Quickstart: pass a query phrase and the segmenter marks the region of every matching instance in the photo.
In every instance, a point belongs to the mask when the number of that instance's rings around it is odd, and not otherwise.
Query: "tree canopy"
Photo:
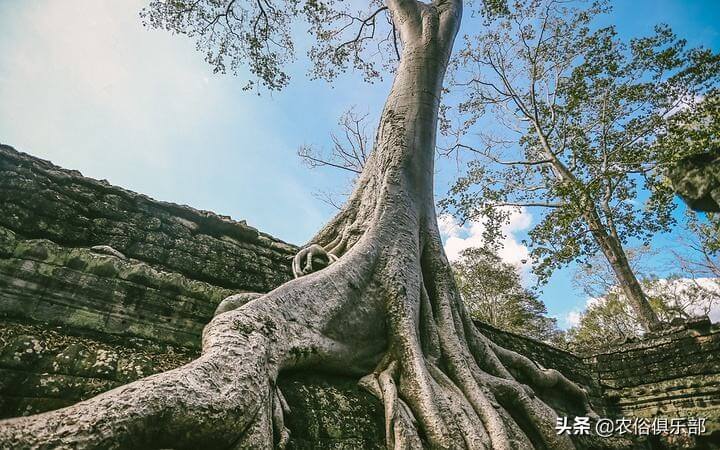
[[[543,281],[559,266],[594,255],[599,248],[583,215],[592,206],[597,212],[600,225],[624,243],[633,238],[646,242],[657,232],[667,230],[673,223],[673,191],[664,183],[663,170],[673,153],[661,152],[651,143],[674,122],[666,120],[674,111],[696,109],[696,100],[720,82],[720,58],[709,49],[690,48],[665,25],[658,25],[652,35],[623,42],[614,26],[596,27],[595,19],[610,8],[605,2],[595,2],[581,8],[582,3],[551,1],[517,2],[482,35],[466,38],[464,47],[455,58],[454,86],[462,90],[459,103],[446,114],[445,131],[453,138],[444,151],[466,151],[473,157],[466,175],[458,180],[443,205],[469,219],[487,217],[498,232],[508,213],[500,204],[544,208],[544,217],[530,232],[532,255],[538,263],[534,271]],[[489,134],[482,128],[489,117],[507,126],[504,133]]]
[[[452,264],[459,291],[473,318],[504,330],[551,342],[556,342],[560,334],[555,319],[547,317],[547,309],[536,293],[522,286],[521,279],[516,267],[503,261],[492,250],[485,248],[470,248],[463,251],[460,259]]]
[[[651,306],[662,321],[669,323],[676,319],[681,321],[710,314],[720,306],[720,266],[715,258],[707,259],[703,252],[693,247],[690,242],[680,242],[669,252],[674,256],[663,263],[654,258],[661,252],[646,246],[628,248],[627,252],[630,264],[638,277]],[[578,323],[570,328],[566,334],[568,346],[576,351],[589,352],[630,339],[641,338],[645,332],[640,319],[628,303],[613,276],[612,268],[603,257],[596,255],[588,263],[577,268],[572,282],[585,293],[588,299],[585,311],[579,312]],[[670,269],[671,273],[661,276],[657,273],[665,273]]]
[[[312,64],[309,77],[330,80],[351,68],[360,71],[368,82],[394,71],[400,57],[401,43],[398,32],[390,17],[389,9],[382,1],[372,0],[363,5],[329,0],[259,0],[255,1],[181,0],[152,0],[140,15],[145,25],[188,36],[196,41],[197,48],[216,72],[237,74],[246,67],[251,78],[244,87],[248,89],[261,86],[271,90],[280,90],[290,82],[287,66],[296,59],[296,47],[308,44],[307,55]],[[305,32],[311,37],[309,43],[299,38]]]
[[[641,322],[620,291],[616,288],[608,291],[604,296],[593,299],[579,315],[578,323],[567,330],[565,337],[569,348],[575,352],[590,353],[599,349],[622,343],[628,340],[641,338],[645,333]],[[670,322],[677,319],[681,321],[706,315],[720,304],[720,283],[710,279],[696,279],[686,278],[679,275],[673,275],[662,279],[650,277],[642,280],[643,287],[648,294],[650,304],[663,321]]]

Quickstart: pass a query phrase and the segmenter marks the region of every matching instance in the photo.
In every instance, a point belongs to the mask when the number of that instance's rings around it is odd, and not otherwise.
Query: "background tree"
[[[644,329],[635,312],[624,298],[621,290],[616,288],[590,302],[585,310],[580,314],[578,324],[570,328],[565,335],[568,347],[575,352],[589,353],[636,338],[643,337]],[[642,285],[648,295],[650,305],[662,320],[669,322],[675,319],[685,320],[708,315],[720,302],[720,284],[708,279],[692,279],[673,275],[663,279],[649,278],[641,281]]]
[[[322,191],[315,194],[317,198],[337,209],[341,209],[342,204],[352,191],[354,185],[366,162],[372,148],[372,141],[368,134],[369,113],[361,114],[356,112],[355,107],[351,107],[340,116],[338,123],[340,132],[330,132],[331,145],[330,150],[312,145],[304,145],[299,148],[297,153],[302,162],[311,169],[322,168],[338,169],[349,175],[345,189],[332,191]]]
[[[689,274],[694,278],[701,278],[716,279],[720,284],[720,251],[715,247],[718,237],[718,233],[713,231],[713,223],[706,225],[691,222],[691,230],[695,231],[695,236],[685,236],[679,239],[678,248],[672,251],[681,268],[684,272]]]
[[[575,287],[580,290],[589,298],[600,298],[619,288],[612,266],[602,254],[596,254],[588,258],[574,270],[572,282]],[[625,250],[630,268],[637,277],[642,280],[662,269],[657,259],[660,251],[647,246],[628,246]]]
[[[641,336],[644,331],[635,318],[632,310],[626,302],[616,294],[612,294],[592,303],[580,314],[578,324],[567,330],[566,335],[568,346],[572,351],[580,353],[591,353],[604,347],[621,343],[629,339]]]
[[[434,204],[433,181],[437,123],[443,81],[462,15],[462,0],[437,0],[430,4],[411,0],[388,0],[383,4],[369,3],[367,12],[353,12],[351,4],[328,1],[153,0],[144,15],[149,25],[193,37],[209,62],[221,71],[247,65],[259,84],[276,90],[289,81],[281,66],[293,56],[293,19],[305,19],[316,42],[309,53],[315,75],[328,79],[351,66],[371,77],[379,75],[374,52],[364,53],[366,47],[386,46],[390,58],[399,58],[394,81],[379,122],[376,141],[352,194],[338,213],[292,261],[297,278],[268,293],[229,297],[203,331],[202,354],[187,365],[133,382],[67,408],[0,422],[0,446],[11,448],[42,447],[209,448],[284,448],[289,438],[283,419],[288,407],[276,382],[280,372],[294,370],[330,371],[361,378],[361,384],[380,399],[385,408],[387,447],[392,448],[574,448],[570,436],[556,434],[557,407],[565,414],[593,415],[585,392],[557,371],[543,368],[527,358],[496,345],[476,329],[460,297],[440,237]],[[314,264],[322,259],[321,271]]]
[[[630,247],[627,251],[629,263],[636,274],[653,310],[663,322],[670,322],[676,319],[686,320],[691,318],[709,315],[720,306],[720,275],[701,270],[705,267],[688,249],[682,252],[672,251],[673,258],[661,265],[654,257],[659,251],[644,247]],[[566,333],[567,343],[572,350],[590,352],[628,339],[641,337],[644,333],[642,323],[624,297],[624,293],[612,277],[613,271],[606,259],[597,254],[576,270],[573,281],[590,299],[585,310],[579,316],[578,324],[570,328]],[[654,274],[663,270],[663,264],[675,270],[679,268],[682,272],[660,277]]]
[[[689,220],[689,229],[691,233],[683,235],[676,240],[677,244],[671,251],[680,269],[691,279],[703,284],[706,288],[720,296],[720,249],[717,242],[720,238],[720,229],[717,215],[708,214],[708,222],[701,222],[697,213],[688,210]]]
[[[522,286],[520,276],[516,267],[503,261],[492,250],[485,248],[470,248],[463,251],[459,260],[452,264],[459,292],[473,318],[501,329],[553,343],[559,340],[561,332],[557,329],[556,320],[546,316],[547,312],[545,305],[534,292]]]
[[[668,118],[675,110],[697,108],[695,101],[719,82],[718,55],[701,48],[690,49],[665,26],[657,26],[653,35],[621,42],[613,26],[598,28],[593,20],[610,9],[605,2],[590,3],[544,0],[515,2],[486,34],[466,38],[463,50],[455,57],[455,85],[463,91],[455,108],[460,125],[453,126],[452,114],[447,114],[443,129],[452,139],[444,152],[465,151],[474,157],[465,176],[455,184],[443,205],[469,219],[485,217],[496,231],[507,218],[507,210],[498,206],[525,206],[544,210],[542,220],[529,232],[536,273],[543,282],[557,268],[601,252],[611,264],[615,278],[644,326],[652,329],[659,322],[627,260],[624,247],[632,238],[647,244],[655,233],[668,230],[673,224],[673,192],[663,181],[663,167],[669,154],[651,145],[668,126]],[[488,116],[506,126],[504,131],[492,134],[486,132]]]

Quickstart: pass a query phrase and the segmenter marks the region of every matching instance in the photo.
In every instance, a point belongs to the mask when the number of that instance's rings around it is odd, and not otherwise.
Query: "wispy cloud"
[[[113,1],[69,0],[26,2],[0,2],[0,124],[0,141],[65,167],[162,199],[229,214],[285,239],[300,243],[327,219],[305,184],[306,171],[295,161],[293,136],[286,132],[300,120],[280,114],[289,108],[269,96],[261,97],[243,92],[238,78],[213,74],[189,38],[144,28],[137,13],[148,3],[143,0]]]
[[[574,327],[579,325],[581,320],[582,314],[580,311],[574,310],[568,313],[565,318],[565,322],[568,327]]]
[[[505,237],[502,241],[498,255],[504,261],[516,266],[521,272],[526,279],[531,265],[529,259],[529,249],[521,243],[518,234],[528,230],[532,223],[532,215],[524,208],[519,211],[513,210],[508,223],[502,227],[502,231]],[[451,261],[457,260],[464,249],[475,247],[481,247],[485,244],[483,233],[486,227],[485,223],[481,221],[475,221],[467,223],[461,226],[453,216],[446,214],[440,216],[438,220],[439,227],[444,240],[444,246],[446,254]]]

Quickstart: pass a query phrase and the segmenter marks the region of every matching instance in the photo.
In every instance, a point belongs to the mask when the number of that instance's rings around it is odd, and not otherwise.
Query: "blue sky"
[[[333,214],[333,209],[311,195],[318,190],[332,190],[344,184],[343,174],[329,170],[308,171],[294,154],[301,144],[325,145],[339,115],[351,104],[359,110],[377,115],[389,87],[389,79],[371,85],[363,84],[357,75],[347,75],[332,85],[304,78],[306,68],[301,55],[290,71],[295,76],[289,88],[279,93],[257,95],[240,90],[244,80],[215,74],[194,49],[194,43],[185,38],[143,28],[137,14],[146,1],[54,0],[0,1],[0,141],[57,164],[163,200],[177,202],[247,220],[249,224],[292,243],[303,244]],[[616,24],[623,38],[649,33],[655,23],[666,22],[691,44],[720,49],[720,2],[712,1],[616,1],[614,14],[605,20]],[[555,274],[542,296],[551,314],[561,318],[585,304],[584,296],[572,288],[569,269]],[[509,260],[520,260],[523,249],[518,244],[533,217],[525,215],[513,223],[506,253]],[[437,193],[442,196],[457,170],[452,162],[439,160]],[[472,230],[456,230],[458,240],[472,237]],[[662,246],[672,242],[672,237],[661,237],[656,241]]]

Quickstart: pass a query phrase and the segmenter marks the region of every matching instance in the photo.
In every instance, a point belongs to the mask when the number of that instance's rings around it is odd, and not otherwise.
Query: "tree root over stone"
[[[403,54],[378,129],[375,147],[346,206],[296,257],[293,266],[296,278],[266,294],[241,294],[223,302],[203,332],[202,356],[183,367],[157,374],[60,410],[0,422],[0,448],[155,448],[260,449],[286,446],[289,436],[283,420],[289,409],[275,383],[281,371],[325,371],[361,378],[361,384],[383,402],[385,412],[388,449],[442,448],[447,449],[570,449],[575,447],[569,436],[555,434],[556,413],[541,397],[563,404],[566,411],[593,416],[586,393],[555,370],[547,370],[520,355],[495,345],[474,326],[458,293],[450,267],[442,246],[434,207],[433,184],[435,135],[442,82],[463,4],[458,0],[426,4],[408,0],[387,2],[403,40]]]

